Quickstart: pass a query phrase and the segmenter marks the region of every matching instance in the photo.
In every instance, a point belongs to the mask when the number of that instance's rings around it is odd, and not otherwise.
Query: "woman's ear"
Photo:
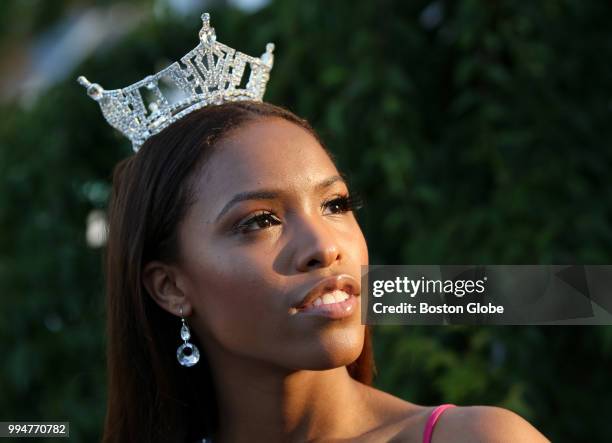
[[[143,270],[142,281],[149,294],[160,307],[172,314],[179,316],[182,308],[184,317],[191,315],[191,305],[186,295],[181,289],[177,281],[178,277],[178,272],[174,267],[159,261],[153,261],[146,264]]]

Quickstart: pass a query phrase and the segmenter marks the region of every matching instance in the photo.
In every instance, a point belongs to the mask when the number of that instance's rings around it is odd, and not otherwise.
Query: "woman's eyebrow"
[[[277,198],[282,192],[281,190],[273,189],[262,189],[258,190],[241,192],[233,196],[216,217],[215,222],[216,222],[234,205],[239,202],[247,200],[264,200]],[[343,175],[335,175],[327,178],[313,187],[314,191],[319,192],[338,181],[342,181],[346,183],[346,181]]]

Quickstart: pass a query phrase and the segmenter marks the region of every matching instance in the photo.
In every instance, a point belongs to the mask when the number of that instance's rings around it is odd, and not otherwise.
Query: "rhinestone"
[[[191,336],[188,328],[184,323],[183,326],[181,328],[180,334],[182,339],[185,341],[189,340]]]
[[[94,99],[95,100],[99,100],[102,96],[102,88],[97,85],[93,85],[88,88],[88,95]]]

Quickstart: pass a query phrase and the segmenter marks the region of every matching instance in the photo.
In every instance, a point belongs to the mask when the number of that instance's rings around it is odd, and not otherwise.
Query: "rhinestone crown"
[[[206,13],[201,15],[203,26],[199,33],[200,43],[180,59],[181,63],[175,62],[159,72],[122,89],[106,90],[99,85],[88,81],[83,75],[76,80],[87,89],[88,95],[99,103],[103,114],[109,124],[117,129],[132,141],[133,151],[137,151],[146,140],[189,113],[208,105],[241,100],[262,100],[273,63],[274,43],[266,44],[266,52],[259,58],[246,55],[217,41],[214,29],[210,25],[210,15]],[[241,84],[247,64],[250,72],[245,88]]]

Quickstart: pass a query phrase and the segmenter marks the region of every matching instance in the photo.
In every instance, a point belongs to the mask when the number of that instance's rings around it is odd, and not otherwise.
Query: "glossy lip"
[[[358,304],[357,297],[349,293],[349,298],[343,301],[329,304],[322,304],[318,306],[311,304],[299,309],[295,308],[291,308],[290,312],[291,316],[296,314],[310,316],[320,316],[327,317],[331,319],[338,319],[348,317],[355,313],[357,302]]]
[[[360,282],[348,274],[338,274],[326,278],[320,281],[313,287],[302,297],[292,305],[290,312],[294,313],[306,311],[306,312],[325,311],[330,309],[318,309],[323,306],[334,307],[341,307],[341,305],[351,305],[355,303],[356,297],[360,297],[361,289]],[[341,290],[345,292],[349,295],[348,299],[342,302],[328,305],[321,305],[316,307],[311,304],[316,299],[326,293],[335,291],[333,290]]]

